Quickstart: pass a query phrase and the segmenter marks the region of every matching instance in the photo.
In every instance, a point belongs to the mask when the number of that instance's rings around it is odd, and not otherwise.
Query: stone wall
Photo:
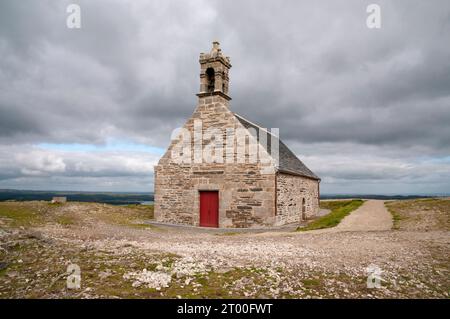
[[[275,174],[260,174],[257,165],[248,164],[220,165],[204,165],[184,166],[173,164],[156,166],[155,213],[156,220],[163,222],[199,226],[199,199],[201,190],[217,190],[219,194],[219,227],[228,228],[247,228],[273,225],[275,212]]]
[[[319,209],[319,181],[300,176],[282,173],[278,173],[276,178],[277,186],[277,202],[276,225],[280,225],[299,222],[302,217],[302,202],[305,198],[305,211],[306,219],[316,214]]]
[[[223,154],[222,163],[195,163],[194,154],[190,154],[191,163],[182,164],[174,161],[172,153],[180,139],[175,139],[170,146],[155,168],[155,219],[162,222],[199,226],[199,191],[204,190],[217,190],[219,194],[219,227],[256,227],[273,225],[275,216],[275,173],[262,173],[262,168],[271,164],[251,163],[247,158],[244,163],[240,163],[235,159],[233,163],[227,162],[225,155],[230,149],[236,158],[236,144],[228,145]],[[199,97],[199,104],[191,117],[183,127],[194,136],[194,120],[201,120],[203,134],[210,128],[216,128],[225,132],[226,128],[239,129],[245,129],[228,108],[228,101],[219,95]],[[205,148],[214,141],[203,138],[201,147]]]

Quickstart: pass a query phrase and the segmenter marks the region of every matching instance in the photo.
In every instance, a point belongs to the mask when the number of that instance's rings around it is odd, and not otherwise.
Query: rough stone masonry
[[[297,223],[317,213],[319,208],[319,188],[320,178],[305,166],[296,156],[276,135],[232,112],[229,103],[231,99],[228,94],[229,80],[230,58],[223,55],[218,42],[214,42],[210,53],[200,55],[200,91],[198,95],[198,104],[192,116],[187,120],[180,133],[173,138],[169,147],[155,168],[155,219],[160,222],[198,226],[203,226],[204,220],[218,218],[214,227],[229,228],[246,228],[276,226],[292,223]],[[218,204],[205,203],[201,193],[207,191],[217,192]],[[257,157],[251,153],[256,150]],[[193,146],[200,145],[200,150]],[[242,153],[242,145],[246,152]]]

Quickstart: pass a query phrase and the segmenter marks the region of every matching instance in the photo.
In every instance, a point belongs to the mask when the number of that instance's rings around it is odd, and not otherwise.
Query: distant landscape
[[[55,196],[66,196],[68,201],[105,203],[115,205],[140,204],[144,204],[149,202],[153,202],[154,197],[152,192],[144,193],[110,192],[88,192],[66,191],[43,191],[23,190],[1,189],[0,192],[0,201],[26,201],[37,200],[50,201]]]
[[[4,189],[0,189],[0,201],[21,201],[40,200],[49,201],[55,196],[66,196],[68,201],[105,203],[115,205],[140,204],[145,204],[152,203],[154,199],[154,194],[151,192],[94,192],[72,191],[44,191],[26,190]],[[340,199],[359,198],[370,199],[393,200],[427,198],[433,197],[448,196],[444,194],[428,195],[413,194],[409,195],[389,195],[367,194],[321,194],[321,199]]]

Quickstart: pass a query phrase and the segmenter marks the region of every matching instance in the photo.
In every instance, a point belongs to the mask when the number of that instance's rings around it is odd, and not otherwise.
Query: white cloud
[[[42,189],[56,189],[53,187],[64,185],[65,189],[74,189],[83,190],[83,182],[90,184],[84,186],[90,189],[122,191],[127,190],[142,190],[151,191],[153,187],[153,168],[159,158],[159,154],[154,154],[147,152],[113,151],[73,151],[49,150],[30,145],[24,146],[0,146],[0,172],[0,187],[5,188],[12,187],[27,188],[32,187]]]

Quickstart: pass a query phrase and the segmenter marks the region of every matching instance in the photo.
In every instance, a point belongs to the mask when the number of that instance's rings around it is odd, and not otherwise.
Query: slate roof
[[[320,178],[316,175],[290,150],[277,136],[273,135],[269,133],[267,136],[267,145],[262,144],[266,149],[269,154],[271,154],[271,139],[273,138],[278,139],[279,144],[279,164],[277,168],[278,171],[308,177],[313,179],[320,180]],[[247,129],[252,128],[258,132],[261,130],[267,131],[266,130],[251,122],[239,115],[235,113],[234,114],[237,120]],[[260,141],[258,133],[258,142]]]

